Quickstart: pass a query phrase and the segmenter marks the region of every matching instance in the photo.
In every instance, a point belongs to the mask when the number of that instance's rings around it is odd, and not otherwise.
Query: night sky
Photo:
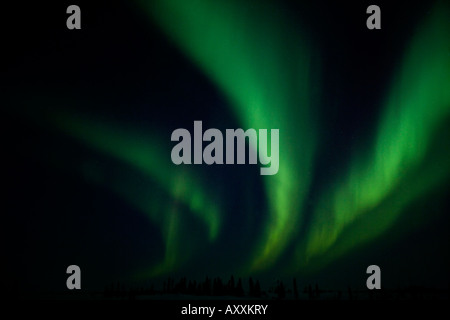
[[[20,294],[66,291],[66,267],[74,263],[82,269],[82,289],[99,291],[111,283],[143,284],[159,283],[168,277],[197,279],[220,276],[255,277],[268,287],[278,279],[289,282],[296,276],[301,287],[312,282],[328,288],[365,287],[367,266],[375,264],[381,267],[383,288],[418,286],[445,288],[449,286],[450,87],[450,6],[444,1],[422,3],[407,1],[346,2],[326,1],[268,1],[145,0],[139,1],[88,1],[2,5],[1,34],[3,55],[0,76],[6,205],[2,211],[2,287]],[[276,175],[260,176],[260,165],[176,165],[171,162],[172,132],[179,127],[193,131],[194,120],[202,120],[204,129],[280,129],[279,171]],[[66,29],[66,8],[73,3],[81,6],[81,30]],[[366,29],[366,8],[373,3],[381,7],[381,30]]]

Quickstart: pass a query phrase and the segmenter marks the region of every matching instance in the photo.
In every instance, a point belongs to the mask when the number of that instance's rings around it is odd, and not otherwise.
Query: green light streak
[[[248,271],[265,269],[271,266],[283,252],[289,242],[300,227],[302,205],[311,179],[310,175],[317,136],[313,117],[310,113],[311,100],[310,95],[313,88],[310,84],[311,69],[311,53],[303,35],[295,34],[290,19],[272,3],[259,1],[257,6],[253,2],[237,1],[201,1],[166,0],[142,2],[155,21],[168,35],[216,84],[227,96],[234,111],[244,128],[265,129],[280,129],[280,171],[276,175],[263,177],[266,189],[269,212],[267,223],[250,267]]]
[[[338,177],[333,186],[316,204],[306,238],[294,243],[303,222],[302,212],[305,198],[309,190],[315,152],[319,139],[315,115],[311,110],[316,104],[312,97],[317,89],[312,75],[316,73],[309,44],[283,11],[274,4],[262,1],[257,2],[191,0],[163,0],[149,2],[141,1],[156,22],[183,51],[223,92],[243,129],[280,129],[280,170],[275,176],[260,176],[264,183],[268,210],[264,226],[248,265],[243,268],[241,274],[270,269],[291,244],[298,245],[291,270],[316,270],[351,250],[385,233],[396,224],[408,205],[436,188],[450,177],[450,153],[448,132],[440,137],[438,129],[450,116],[450,42],[449,7],[441,3],[418,30],[394,79],[386,98],[374,140],[370,146],[353,157],[346,175]],[[138,273],[143,278],[175,271],[192,253],[194,246],[187,246],[189,241],[199,241],[200,235],[189,233],[189,213],[204,225],[209,243],[218,240],[223,218],[219,203],[210,194],[200,178],[194,175],[190,166],[174,166],[170,159],[169,138],[141,132],[123,125],[77,114],[72,111],[53,112],[44,120],[94,150],[118,160],[142,174],[146,188],[126,178],[126,173],[118,173],[108,187],[145,214],[160,228],[165,244],[165,258],[155,266]],[[174,201],[160,203],[152,183],[160,187]],[[434,145],[440,141],[444,147],[439,149]]]
[[[306,252],[299,248],[296,265],[306,264],[312,257],[325,256],[327,261],[340,254],[380,235],[392,227],[406,206],[413,200],[445,180],[450,173],[450,159],[448,149],[448,137],[438,137],[446,141],[447,147],[436,152],[434,160],[426,158],[434,141],[436,130],[450,115],[450,50],[449,46],[450,32],[450,12],[448,6],[441,3],[420,27],[408,50],[403,63],[394,81],[387,99],[374,145],[369,157],[360,156],[353,159],[349,174],[335,184],[337,188],[323,197],[315,214],[306,246]],[[372,221],[370,225],[363,221]],[[338,251],[335,245],[338,240]]]
[[[187,230],[180,231],[181,226],[188,225],[186,218],[186,213],[194,214],[207,230],[206,234],[210,243],[214,242],[219,236],[222,219],[220,209],[220,201],[211,195],[198,177],[192,174],[187,166],[175,170],[170,158],[170,149],[163,146],[162,140],[154,135],[103,120],[95,120],[94,117],[81,115],[67,109],[64,111],[42,110],[38,113],[30,109],[21,111],[23,115],[33,120],[40,125],[50,125],[54,127],[96,151],[119,160],[137,171],[140,175],[140,181],[132,181],[128,176],[127,172],[118,171],[106,181],[102,181],[92,168],[84,168],[84,173],[91,182],[101,185],[110,189],[137,209],[142,212],[154,223],[159,227],[165,242],[165,259],[152,268],[135,273],[136,278],[145,277],[152,277],[173,271],[180,267],[181,262],[189,260],[190,244],[202,234],[193,234]],[[168,209],[166,202],[160,204],[161,190],[155,187],[155,181],[157,186],[166,192],[172,198]]]
[[[218,235],[220,227],[220,216],[216,204],[208,200],[204,193],[205,188],[201,184],[194,176],[185,170],[173,170],[173,165],[170,159],[170,151],[163,148],[161,142],[153,136],[132,132],[132,129],[124,129],[117,125],[109,125],[104,122],[95,121],[85,118],[81,118],[73,113],[58,113],[54,118],[54,124],[67,133],[99,151],[106,153],[131,165],[153,179],[176,199],[187,205],[208,227],[210,240],[214,240]]]

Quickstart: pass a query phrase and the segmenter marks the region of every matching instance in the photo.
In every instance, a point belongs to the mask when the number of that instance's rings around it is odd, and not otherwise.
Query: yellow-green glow
[[[436,130],[450,115],[450,12],[447,4],[439,3],[418,30],[411,44],[406,49],[406,55],[389,91],[374,144],[367,156],[356,156],[351,164],[349,173],[335,184],[334,188],[320,201],[311,226],[305,252],[299,248],[297,264],[305,263],[311,258],[326,254],[328,262],[335,256],[381,234],[392,226],[407,204],[448,177],[450,160],[448,149],[448,137],[438,137],[447,141],[447,148],[436,151],[434,159],[425,159],[436,136]],[[339,240],[339,251],[334,245]],[[372,221],[371,226],[363,221]]]

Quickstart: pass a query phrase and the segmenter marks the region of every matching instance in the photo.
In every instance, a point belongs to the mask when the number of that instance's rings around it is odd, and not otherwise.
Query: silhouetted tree
[[[243,290],[241,278],[239,278],[238,281],[237,286],[235,290],[235,295],[239,297],[245,296],[244,295],[244,290]]]
[[[169,277],[167,281],[167,292],[169,293],[173,293],[174,287],[174,279]]]
[[[259,280],[257,280],[256,283],[254,290],[255,292],[255,297],[261,297],[261,290]]]
[[[309,299],[312,300],[313,298],[313,293],[311,285],[308,285],[308,289],[307,290]]]
[[[207,296],[211,295],[211,282],[209,278],[207,276],[205,280],[205,282],[204,280],[202,291],[203,291],[202,294],[205,295],[209,295]]]
[[[218,276],[215,280],[214,278],[213,290],[213,294],[216,296],[220,296],[224,294],[224,287],[222,281]]]
[[[250,296],[254,297],[255,295],[255,289],[253,280],[250,276],[249,281],[249,296]]]
[[[191,295],[195,294],[195,286],[194,281],[193,283],[190,279],[187,290],[187,293]]]
[[[285,288],[283,284],[283,282],[279,282],[278,280],[278,284],[275,292],[276,293],[278,294],[278,298],[280,299],[284,299],[286,294],[286,292]]]
[[[299,298],[299,294],[298,291],[296,278],[294,278],[293,281],[293,285],[294,295],[295,299],[298,299]]]
[[[226,294],[229,295],[234,295],[235,287],[234,276],[232,275],[229,281],[227,286],[227,290]]]
[[[180,293],[185,294],[187,289],[187,285],[186,281],[187,283],[186,277],[184,277],[181,282],[180,285]]]

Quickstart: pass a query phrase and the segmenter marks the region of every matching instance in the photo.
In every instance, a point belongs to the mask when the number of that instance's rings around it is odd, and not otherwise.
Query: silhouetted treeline
[[[248,280],[248,291],[244,290],[243,282],[241,278],[236,281],[233,275],[227,281],[223,281],[219,276],[213,279],[206,277],[203,281],[189,280],[185,277],[181,278],[176,282],[172,277],[166,278],[161,289],[155,289],[153,284],[149,287],[138,287],[126,288],[123,283],[114,283],[105,287],[103,295],[107,298],[133,299],[138,296],[165,295],[203,296],[230,297],[238,297],[269,299],[296,299],[319,300],[403,300],[438,299],[448,299],[449,294],[449,290],[428,289],[423,287],[410,287],[402,289],[392,290],[355,290],[349,287],[345,290],[327,290],[319,288],[318,284],[313,285],[309,284],[303,287],[303,295],[301,298],[297,280],[294,278],[292,282],[292,287],[286,287],[283,282],[278,280],[266,291],[261,289],[259,280],[254,281],[251,276]]]
[[[235,297],[245,296],[241,278],[240,277],[236,283],[233,275],[228,281],[229,282],[224,283],[221,278],[217,277],[213,279],[206,277],[204,281],[188,281],[185,277],[180,279],[175,285],[174,278],[169,278],[164,282],[163,287],[162,294],[183,294],[190,295],[213,296],[237,296]]]

